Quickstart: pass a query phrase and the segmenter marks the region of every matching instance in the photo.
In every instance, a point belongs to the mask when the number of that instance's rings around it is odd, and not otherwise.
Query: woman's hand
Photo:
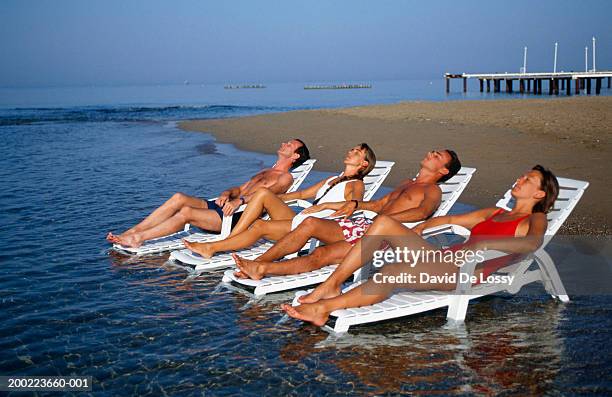
[[[356,209],[358,205],[357,201],[352,200],[347,202],[341,203],[337,203],[343,205],[335,211],[332,215],[331,213],[331,217],[337,217],[341,216],[345,219],[351,216]]]
[[[327,209],[334,209],[336,208],[331,208],[329,205],[333,203],[323,203],[325,204],[320,204],[314,205],[305,209],[300,213],[305,214],[310,214],[318,212]]]

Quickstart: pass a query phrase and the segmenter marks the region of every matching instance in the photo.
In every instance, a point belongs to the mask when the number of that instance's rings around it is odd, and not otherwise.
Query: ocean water
[[[612,302],[608,296],[574,296],[566,306],[550,299],[539,284],[528,287],[528,293],[515,297],[501,295],[471,303],[465,327],[446,327],[444,310],[405,319],[354,328],[349,335],[335,339],[319,329],[296,321],[283,321],[279,305],[292,297],[290,293],[255,301],[235,291],[218,288],[222,270],[192,280],[185,271],[166,265],[167,255],[134,258],[110,252],[104,237],[109,230],[120,231],[135,223],[176,191],[210,198],[229,185],[237,184],[274,160],[272,156],[239,151],[230,145],[218,145],[210,135],[180,131],[174,121],[191,118],[228,117],[301,108],[395,101],[402,94],[391,89],[372,99],[366,90],[292,95],[254,90],[219,91],[221,97],[197,97],[198,86],[91,89],[40,89],[0,96],[0,176],[0,375],[93,376],[93,395],[213,395],[360,394],[551,395],[610,394],[612,390],[612,366],[609,343],[612,336]],[[330,174],[313,172],[306,184]]]

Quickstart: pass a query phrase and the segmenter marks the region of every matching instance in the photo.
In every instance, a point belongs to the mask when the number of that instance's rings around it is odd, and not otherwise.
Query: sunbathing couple
[[[399,289],[420,290],[453,290],[457,284],[448,282],[420,282],[420,273],[425,273],[429,276],[443,276],[457,273],[458,269],[455,263],[442,261],[391,264],[383,266],[381,280],[385,280],[384,276],[399,276],[406,281],[411,275],[416,282],[399,283],[377,282],[373,278],[345,293],[341,293],[341,285],[350,275],[373,257],[375,251],[380,249],[381,239],[394,248],[406,248],[413,251],[426,250],[433,252],[441,249],[432,245],[420,236],[425,229],[445,224],[456,224],[471,230],[470,239],[465,243],[451,247],[443,251],[459,251],[496,250],[519,256],[533,252],[541,246],[547,227],[546,213],[552,208],[560,190],[556,177],[548,170],[538,165],[517,180],[511,191],[515,204],[511,211],[505,211],[495,207],[483,209],[461,215],[443,216],[428,220],[412,229],[406,227],[392,216],[379,215],[365,234],[371,238],[362,239],[353,247],[330,277],[309,294],[299,298],[300,306],[282,305],[283,310],[292,317],[321,326],[325,324],[334,310],[371,305],[383,301]],[[481,274],[486,276],[509,264],[507,256],[478,264],[473,273],[479,280]]]
[[[263,236],[277,240],[291,231],[291,222],[296,213],[284,202],[289,200],[315,198],[315,203],[325,203],[330,201],[359,200],[363,199],[364,189],[363,178],[374,168],[376,161],[374,152],[367,144],[363,143],[349,150],[344,159],[344,170],[339,176],[327,178],[304,190],[291,193],[285,193],[292,183],[292,178],[289,169],[297,167],[309,158],[308,150],[301,140],[296,139],[280,146],[276,164],[270,169],[265,169],[241,186],[228,189],[215,201],[207,201],[180,193],[176,194],[139,224],[118,236],[109,233],[107,239],[111,242],[120,244],[127,247],[138,247],[146,240],[166,235],[181,230],[187,222],[210,231],[217,231],[221,229],[222,217],[231,215],[243,204],[247,204],[245,211],[234,215],[233,220],[234,226],[228,239],[223,240],[223,246],[218,249],[213,245],[208,246],[185,241],[186,246],[208,257],[220,250],[245,248]],[[265,211],[272,220],[266,221],[259,219]],[[313,216],[326,216],[329,212],[318,214]]]
[[[273,193],[280,194],[286,192],[293,183],[293,179],[290,170],[299,166],[310,158],[308,147],[299,139],[294,139],[288,142],[281,144],[278,150],[276,163],[270,168],[262,170],[241,186],[233,187],[226,190],[215,200],[205,200],[180,193],[175,194],[140,223],[119,235],[108,233],[107,240],[125,247],[139,247],[144,241],[160,237],[179,231],[188,223],[209,231],[220,231],[223,217],[232,215],[242,204],[249,203],[259,189],[264,188]],[[232,221],[236,221],[240,214],[236,214]]]

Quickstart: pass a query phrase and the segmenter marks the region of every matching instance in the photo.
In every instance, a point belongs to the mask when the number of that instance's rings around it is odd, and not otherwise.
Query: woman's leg
[[[457,267],[451,263],[437,262],[435,263],[420,263],[413,267],[406,263],[387,265],[383,268],[382,276],[377,278],[378,282],[373,279],[347,292],[328,299],[322,299],[316,302],[303,304],[297,307],[285,304],[281,306],[291,317],[310,322],[318,326],[322,326],[327,322],[330,313],[334,310],[371,305],[383,301],[398,289],[423,290],[437,289],[448,290],[454,288],[456,284],[448,283],[420,283],[420,273],[424,272],[431,276],[449,275],[457,272]],[[385,282],[385,277],[392,276],[396,277],[401,275],[408,280],[412,278],[415,282],[403,283],[405,284]]]
[[[258,189],[249,202],[245,210],[242,214],[238,222],[234,227],[230,235],[230,237],[246,231],[249,226],[257,219],[261,216],[264,210],[268,213],[273,220],[291,220],[295,215],[292,209],[274,193],[267,189]]]
[[[231,236],[224,240],[208,243],[203,243],[191,242],[184,240],[185,246],[189,249],[197,253],[206,258],[211,258],[215,253],[223,251],[233,251],[248,247],[263,237],[273,240],[279,239],[291,231],[291,220],[279,220],[266,221],[259,219],[252,224],[252,226],[242,233]]]
[[[181,193],[175,193],[172,197],[154,211],[142,221],[138,224],[119,235],[115,236],[111,233],[106,237],[110,239],[124,238],[128,235],[146,230],[156,226],[160,224],[174,215],[183,207],[186,206],[205,209],[208,206],[204,200]]]
[[[388,242],[392,247],[402,248],[406,248],[410,250],[436,250],[437,248],[426,241],[413,231],[391,217],[383,215],[378,215],[363,237],[358,241],[344,258],[342,262],[327,280],[315,288],[313,292],[300,298],[300,302],[305,303],[311,303],[319,300],[333,297],[339,294],[342,283],[348,279],[352,274],[366,263],[373,258],[374,252],[380,249],[381,243],[384,241]]]

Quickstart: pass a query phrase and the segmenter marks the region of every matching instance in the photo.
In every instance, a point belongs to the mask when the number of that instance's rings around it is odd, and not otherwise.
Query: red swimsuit
[[[506,211],[502,209],[497,209],[490,217],[474,226],[471,231],[469,241],[473,242],[479,240],[501,239],[515,236],[519,223],[531,215],[527,215],[514,220],[498,222],[493,220],[496,216]],[[484,278],[505,266],[518,260],[524,254],[511,254],[505,256],[485,261],[482,269]],[[464,244],[460,244],[448,249],[455,251],[463,248]]]

